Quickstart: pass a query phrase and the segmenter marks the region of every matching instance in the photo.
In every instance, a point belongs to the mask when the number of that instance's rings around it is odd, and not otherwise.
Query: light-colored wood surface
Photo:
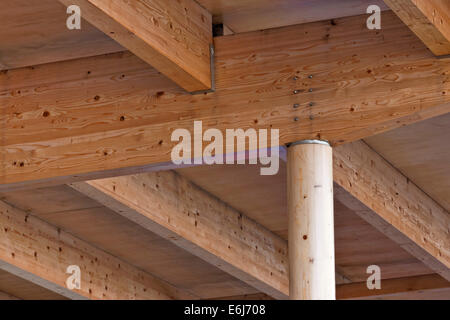
[[[69,16],[62,4],[54,0],[2,0],[2,9],[0,13],[0,18],[3,27],[0,31],[0,69],[10,69],[103,54],[125,50],[108,36],[90,25],[86,20],[82,20],[81,30],[67,30],[66,21]],[[245,32],[343,17],[364,14],[368,4],[379,4],[383,10],[387,9],[382,0],[282,0],[274,1],[248,0],[244,1],[240,0],[223,1],[217,0],[200,0],[199,3],[214,14],[215,23],[226,21],[232,23],[235,28],[234,33]]]
[[[333,187],[333,164],[332,149],[329,145],[315,144],[301,144],[288,147],[287,170],[287,195],[289,223],[288,228],[290,300],[336,300],[335,270]]]
[[[35,284],[13,275],[0,269],[0,289],[3,293],[3,299],[36,300],[64,300],[68,298],[66,298],[60,295]],[[0,300],[2,299],[0,293]]]
[[[69,30],[66,26],[66,21],[69,16],[64,6],[55,0],[2,0],[2,10],[0,10],[0,19],[2,26],[0,30],[0,70],[4,70],[36,65],[104,54],[122,51],[126,50],[83,19],[80,30]]]
[[[437,275],[424,275],[426,276],[407,277],[403,278],[383,280],[380,290],[368,290],[366,282],[338,285],[336,291],[338,300],[427,300],[450,300],[450,282]],[[257,294],[226,297],[220,298],[224,300],[272,300],[272,298],[264,294]]]
[[[11,295],[0,291],[0,301],[4,301],[19,300],[21,300],[16,297]]]
[[[236,279],[215,267],[192,255],[175,245],[99,204],[67,186],[59,186],[57,187],[9,193],[0,196],[3,200],[39,217],[104,251],[129,263],[144,271],[152,274],[160,279],[164,279],[177,287],[187,291],[200,298],[204,299],[243,294],[255,294],[257,290]]]
[[[408,277],[402,278],[383,280],[380,290],[368,290],[366,282],[338,285],[336,289],[338,300],[425,300],[450,300],[450,283],[437,275],[426,275],[424,276]],[[226,297],[220,298],[226,300],[272,300],[272,298],[264,294],[259,293],[257,294]]]
[[[367,144],[407,177],[422,190],[437,202],[450,213],[450,150],[449,146],[450,136],[450,114],[434,118],[409,126],[364,139]]]
[[[449,213],[391,165],[362,141],[336,147],[333,154],[334,168],[334,180],[338,184],[355,198],[371,210],[364,209],[360,210],[355,206],[352,200],[346,201],[338,195],[338,199],[351,209],[355,210],[367,220],[382,230],[390,237],[407,250],[416,251],[426,251],[419,255],[429,267],[450,281],[450,239],[449,235],[450,217]]]
[[[383,280],[381,283],[381,289],[368,290],[366,282],[341,285],[337,287],[337,299],[363,299],[367,298],[380,299],[395,299],[397,296],[399,300],[406,299],[407,297],[419,299],[420,293],[425,293],[432,290],[431,294],[442,289],[446,292],[442,298],[449,299],[450,282],[437,275],[427,275],[423,276],[409,277],[404,278]]]
[[[383,0],[402,20],[427,46],[436,56],[450,55],[450,2],[447,0]]]
[[[340,144],[448,112],[450,107],[448,72],[450,67],[449,60],[437,60],[398,18],[392,14],[384,14],[384,28],[378,33],[368,31],[361,22],[362,16],[342,19],[334,26],[323,22],[284,28],[269,31],[221,37],[216,40],[217,91],[206,95],[190,96],[130,54],[118,54],[42,66],[31,69],[13,70],[0,76],[2,86],[1,109],[6,115],[2,145],[4,160],[0,180],[3,190],[33,182],[60,177],[57,183],[70,182],[89,174],[108,175],[131,173],[141,170],[152,164],[170,161],[170,152],[175,143],[170,141],[171,132],[176,128],[192,129],[194,120],[203,120],[203,128],[280,128],[280,143],[318,137]],[[303,100],[316,102],[313,109]],[[302,107],[293,108],[294,104],[300,102]]]
[[[75,189],[145,228],[230,274],[251,286],[278,299],[286,299],[289,295],[288,260],[286,241],[248,218],[191,183],[187,179],[172,171],[144,174],[77,183],[70,185]]]
[[[230,165],[205,166],[181,169],[177,171],[205,190],[219,198],[249,217],[287,240],[288,236],[288,228],[286,178],[286,168],[284,162],[280,162],[280,172],[275,176],[260,176],[258,166],[244,165]],[[430,269],[368,223],[338,201],[335,201],[335,243],[337,271],[352,281],[359,282],[365,281],[368,277],[366,270],[369,265],[375,264],[381,266],[383,279],[406,277],[434,273]],[[251,192],[243,192],[243,190],[251,190]]]
[[[217,0],[199,0],[197,1],[212,13],[215,23],[225,23],[236,33],[246,32],[267,29],[312,22],[365,14],[366,10],[369,5],[378,5],[383,10],[389,9],[382,0],[275,0],[229,0],[225,1]]]
[[[67,298],[76,299],[157,299],[190,298],[191,295],[180,291],[169,284],[124,262],[61,230],[39,219],[9,205],[4,202],[0,202],[0,269],[8,272],[43,287]],[[66,272],[68,267],[73,265],[79,266],[81,273],[80,289],[71,290],[65,286],[69,276]]]
[[[82,13],[82,17],[109,36],[162,73],[189,92],[211,89],[211,71],[210,48],[212,41],[212,18],[210,13],[193,0],[166,1],[162,0],[137,0],[133,1],[119,0],[114,1],[106,0],[58,0],[67,6],[78,5]]]

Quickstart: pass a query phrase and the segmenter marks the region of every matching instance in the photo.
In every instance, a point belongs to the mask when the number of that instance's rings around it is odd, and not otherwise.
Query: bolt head
[[[296,117],[295,116],[294,121],[298,122],[296,121],[299,121],[299,119],[300,118]]]
[[[300,105],[296,103],[296,104],[293,105],[294,108],[299,108],[300,106]]]

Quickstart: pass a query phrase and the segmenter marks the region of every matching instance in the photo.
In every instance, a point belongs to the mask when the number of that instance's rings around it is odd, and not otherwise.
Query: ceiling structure
[[[131,38],[110,12],[90,23],[83,19],[81,31],[66,29],[66,7],[58,0],[6,0],[0,18],[4,26],[0,31],[1,182],[0,187],[0,299],[133,298],[266,299],[287,297],[287,249],[288,232],[286,160],[281,153],[279,174],[261,177],[258,165],[225,165],[177,167],[170,164],[170,129],[190,126],[194,119],[202,120],[209,126],[280,127],[281,145],[308,137],[329,139],[335,149],[335,238],[337,299],[450,299],[450,113],[450,59],[433,55],[434,45],[417,36],[420,27],[405,24],[397,6],[411,7],[411,1],[337,0],[224,1],[214,0],[184,0],[184,5],[212,15],[201,22],[225,25],[231,34],[214,37],[216,72],[207,76],[215,77],[216,91],[195,96],[187,92],[205,89],[205,76],[178,64],[167,52],[157,67],[146,64],[160,53],[145,33],[134,30]],[[83,260],[83,272],[88,272],[90,282],[74,293],[64,288],[66,263]],[[369,33],[365,28],[366,8],[374,3],[382,9],[383,29]],[[370,292],[366,289],[367,266],[380,265],[385,290]],[[369,184],[371,162],[387,170],[375,178],[376,186]],[[99,14],[85,1],[74,1],[89,12],[88,21]],[[300,111],[291,108],[297,101],[293,91],[300,89]],[[239,255],[248,255],[248,269],[237,261]],[[449,42],[444,25],[434,30]],[[412,8],[427,19],[427,10],[420,6]],[[53,277],[46,276],[50,264],[58,270]],[[121,295],[128,282],[134,284],[134,290]],[[218,232],[203,240],[208,231],[202,224]],[[302,104],[314,102],[314,108]],[[315,91],[308,97],[308,87]],[[106,34],[111,27],[115,34]]]

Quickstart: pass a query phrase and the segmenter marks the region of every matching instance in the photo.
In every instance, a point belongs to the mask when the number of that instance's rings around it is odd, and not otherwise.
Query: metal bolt
[[[313,78],[313,75],[309,75],[308,78],[311,79]]]
[[[313,89],[311,88],[310,87],[309,92],[313,92]]]
[[[309,104],[310,107],[314,106],[314,104],[315,103],[311,102]]]
[[[293,79],[295,81],[296,81],[300,78],[298,76],[294,76]]]
[[[301,106],[297,103],[293,105],[294,108],[298,108]]]
[[[296,121],[299,121],[299,119],[300,118],[296,117],[295,116],[294,121],[298,122]]]
[[[297,90],[294,90],[293,93],[295,94],[297,94],[301,91]]]

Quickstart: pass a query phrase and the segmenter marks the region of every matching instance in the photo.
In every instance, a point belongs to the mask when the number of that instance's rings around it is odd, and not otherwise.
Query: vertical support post
[[[291,144],[288,149],[288,180],[289,242],[290,292],[290,298],[294,300],[332,300],[336,299],[335,287],[334,223],[333,198],[332,149],[328,142],[316,140],[306,140]]]

